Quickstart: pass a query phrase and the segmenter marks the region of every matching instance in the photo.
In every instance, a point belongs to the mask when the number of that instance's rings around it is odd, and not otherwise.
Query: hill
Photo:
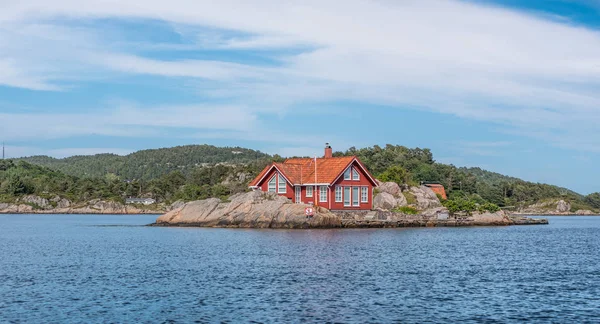
[[[187,201],[215,197],[223,197],[245,191],[250,180],[270,161],[282,157],[268,155],[254,150],[236,147],[218,147],[206,145],[191,145],[171,148],[139,151],[126,156],[103,154],[91,156],[78,156],[62,159],[40,156],[25,158],[14,162],[4,161],[4,170],[0,169],[0,198],[6,201],[27,194],[66,196],[75,201],[93,198],[99,198],[123,201],[125,197],[136,196],[151,197],[160,202]],[[501,207],[518,209],[529,205],[556,200],[565,200],[571,204],[573,211],[580,209],[600,209],[600,193],[583,196],[570,190],[553,185],[530,182],[477,168],[460,168],[453,165],[437,163],[429,149],[409,148],[398,145],[388,145],[382,147],[376,146],[358,149],[353,147],[344,152],[335,152],[334,156],[357,155],[375,176],[383,181],[393,181],[400,184],[417,185],[422,182],[435,182],[443,184],[450,200],[482,204],[491,203]]]
[[[263,159],[270,159],[269,155],[253,150],[237,147],[217,147],[209,145],[188,145],[169,148],[143,150],[124,156],[112,154],[101,154],[90,156],[76,156],[60,159],[44,156],[35,156],[18,159],[30,163],[47,167],[73,176],[80,177],[98,178],[113,175],[126,180],[140,180],[149,181],[178,170],[182,171],[186,175],[199,166],[211,165],[220,163],[237,164],[246,164]]]
[[[402,146],[389,144],[384,147],[376,146],[358,149],[353,147],[345,152],[336,152],[335,155],[357,155],[380,180],[416,185],[422,182],[435,182],[443,184],[451,200],[469,200],[482,204],[488,202],[503,207],[519,208],[542,201],[553,199],[561,199],[570,201],[574,209],[591,209],[600,208],[600,200],[593,195],[585,197],[573,191],[553,185],[530,182],[477,168],[460,168],[450,165],[435,162],[432,152],[428,149],[415,148],[413,149]]]

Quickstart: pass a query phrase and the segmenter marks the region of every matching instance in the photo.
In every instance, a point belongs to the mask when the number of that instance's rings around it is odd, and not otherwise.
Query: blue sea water
[[[500,322],[579,323],[600,321],[600,217],[551,217],[550,225],[511,227],[376,229],[338,230],[260,230],[144,227],[154,220],[154,216],[32,215],[0,215],[0,322],[31,323],[84,323],[325,322],[353,323],[420,322]]]

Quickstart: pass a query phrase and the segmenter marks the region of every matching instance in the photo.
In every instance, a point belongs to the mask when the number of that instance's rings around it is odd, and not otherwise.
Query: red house
[[[298,158],[288,159],[282,163],[274,163],[266,167],[250,184],[250,188],[267,192],[273,192],[290,199],[295,203],[314,204],[332,210],[371,210],[373,205],[373,190],[377,185],[374,178],[359,159],[355,156],[343,157],[333,157],[331,148],[328,144],[325,149],[325,156],[321,158]]]

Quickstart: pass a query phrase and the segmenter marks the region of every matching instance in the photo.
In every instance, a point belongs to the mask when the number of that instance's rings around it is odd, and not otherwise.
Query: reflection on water
[[[156,216],[0,215],[0,321],[45,322],[250,322],[392,322],[453,321],[472,322],[501,321],[576,322],[597,321],[600,316],[600,217],[552,217],[548,226],[337,230],[249,230],[145,227],[140,225],[151,223]]]

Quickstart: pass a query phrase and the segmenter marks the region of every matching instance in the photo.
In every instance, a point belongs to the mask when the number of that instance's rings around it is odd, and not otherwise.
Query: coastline
[[[162,211],[132,212],[105,211],[82,211],[84,210],[78,211],[77,210],[71,211],[37,210],[31,211],[20,211],[16,212],[10,211],[0,211],[0,215],[24,215],[29,214],[52,215],[157,215],[161,215],[165,213]]]
[[[150,227],[185,227],[208,228],[224,228],[255,229],[347,229],[370,228],[421,228],[444,227],[475,227],[537,225],[546,225],[550,222],[546,219],[534,219],[530,218],[520,219],[513,219],[510,221],[494,221],[450,219],[445,220],[429,219],[424,219],[386,220],[343,220],[338,224],[331,224],[327,225],[319,224],[314,224],[309,221],[297,223],[290,223],[283,225],[274,227],[248,223],[240,223],[236,224],[232,223],[212,224],[188,222],[182,223],[167,223],[157,222],[146,225]]]

